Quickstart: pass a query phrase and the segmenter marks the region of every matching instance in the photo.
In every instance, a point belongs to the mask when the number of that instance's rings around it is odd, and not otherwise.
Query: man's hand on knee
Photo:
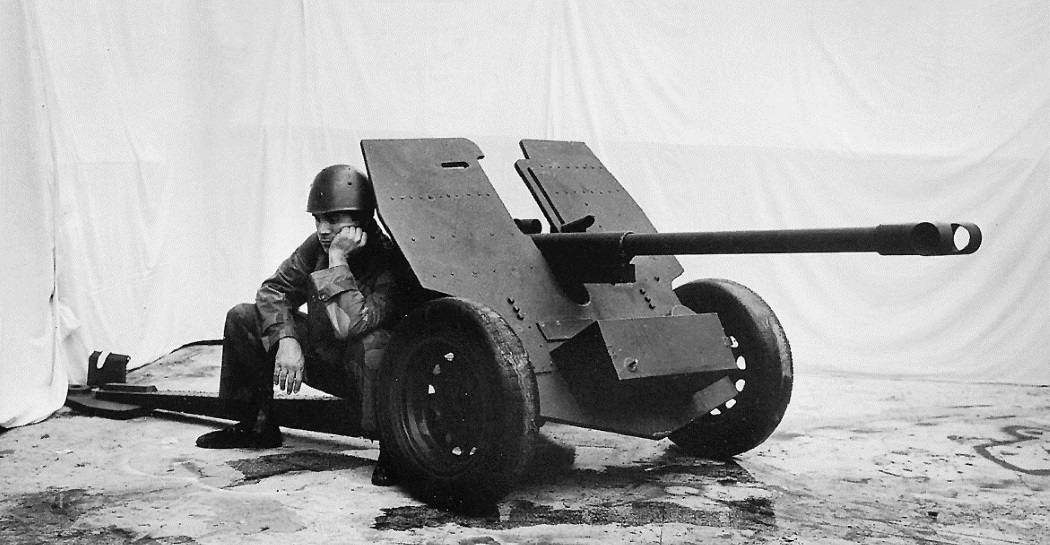
[[[303,373],[305,361],[300,344],[295,338],[289,337],[280,338],[275,360],[273,383],[288,394],[297,393],[300,389],[303,379]]]

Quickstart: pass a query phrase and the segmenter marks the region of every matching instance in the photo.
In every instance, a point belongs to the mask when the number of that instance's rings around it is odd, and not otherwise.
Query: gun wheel
[[[510,490],[531,458],[537,433],[538,397],[535,377],[525,349],[509,325],[491,309],[463,299],[445,298],[429,301],[408,315],[395,329],[380,372],[378,416],[384,451],[388,450],[402,483],[408,490],[427,503],[464,511],[477,511],[491,507]]]
[[[793,372],[790,348],[782,326],[770,307],[753,291],[738,283],[722,279],[705,279],[687,283],[674,290],[682,303],[696,313],[718,313],[738,368],[728,374],[739,392],[735,398],[670,434],[670,440],[690,454],[717,459],[727,458],[747,451],[757,446],[770,436],[782,419],[790,400],[793,380]]]

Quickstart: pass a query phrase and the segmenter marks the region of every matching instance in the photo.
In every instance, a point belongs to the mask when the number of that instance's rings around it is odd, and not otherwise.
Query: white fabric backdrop
[[[219,338],[226,308],[245,300],[313,226],[304,209],[309,180],[318,169],[338,161],[362,165],[361,138],[460,136],[472,139],[488,154],[482,164],[516,217],[540,217],[512,166],[520,138],[585,140],[664,231],[855,226],[927,219],[977,221],[986,233],[982,250],[962,259],[837,255],[685,257],[686,279],[727,276],[755,288],[777,310],[792,342],[799,378],[815,369],[973,381],[1050,383],[1050,224],[1050,11],[1044,1],[960,2],[867,1],[705,2],[674,0],[652,3],[555,0],[330,2],[294,0],[259,3],[217,2],[0,0],[0,188],[3,198],[0,309],[0,426],[20,425],[44,418],[61,405],[68,380],[82,383],[91,350],[127,353],[137,366],[189,341]]]

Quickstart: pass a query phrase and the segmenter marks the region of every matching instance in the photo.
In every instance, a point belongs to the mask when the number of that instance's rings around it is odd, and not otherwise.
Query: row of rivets
[[[431,200],[445,198],[459,198],[460,194],[446,194],[443,196],[439,194],[435,195],[417,195],[419,196],[409,195],[397,197],[391,196],[390,200],[394,200],[398,199],[403,200],[407,199],[412,200],[416,199],[423,200]],[[479,197],[483,196],[487,197],[491,197],[491,193],[480,193],[474,194],[465,192],[464,197]]]
[[[508,303],[512,306],[512,309],[515,313],[516,317],[520,320],[524,320],[525,316],[523,312],[518,305],[515,304],[515,300],[512,296],[507,298]]]
[[[644,287],[639,287],[639,293],[643,295],[646,303],[647,303],[650,310],[654,310],[656,307],[652,302],[651,296],[646,295],[646,291]],[[658,281],[658,276],[657,279]]]

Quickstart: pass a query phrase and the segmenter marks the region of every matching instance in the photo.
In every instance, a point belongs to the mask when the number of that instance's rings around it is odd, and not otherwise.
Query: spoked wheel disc
[[[453,476],[469,468],[471,460],[486,443],[494,432],[491,423],[478,418],[493,403],[492,393],[479,374],[478,362],[469,360],[472,355],[444,339],[432,339],[419,345],[405,376],[403,431],[414,458],[426,463],[428,471],[435,475]]]
[[[384,451],[389,453],[402,484],[423,501],[450,508],[470,511],[488,508],[507,493],[520,476],[532,455],[537,434],[538,396],[535,376],[521,341],[506,322],[491,309],[464,299],[444,298],[429,301],[409,314],[395,329],[380,372],[378,415]]]
[[[671,441],[692,454],[716,459],[731,457],[756,447],[769,437],[782,419],[790,399],[793,380],[792,362],[789,344],[779,321],[771,309],[757,294],[740,284],[724,279],[704,279],[685,284],[674,290],[681,302],[696,313],[718,313],[738,368],[726,374],[739,390],[737,396],[670,435]]]

